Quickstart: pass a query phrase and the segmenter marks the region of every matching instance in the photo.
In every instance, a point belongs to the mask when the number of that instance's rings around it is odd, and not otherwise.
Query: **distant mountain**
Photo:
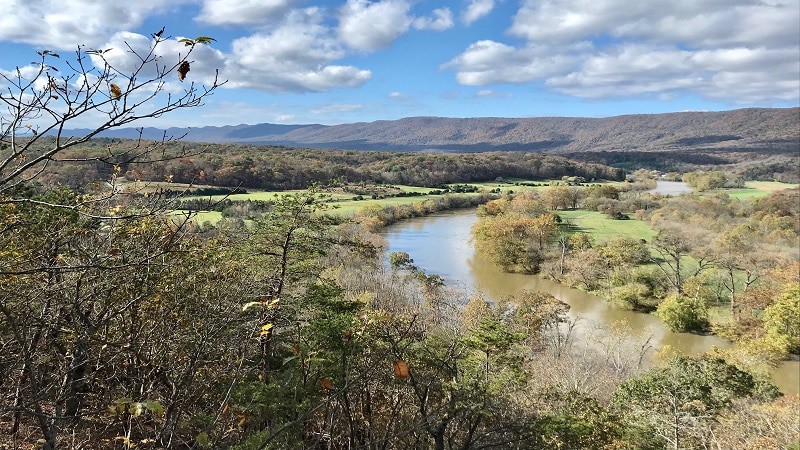
[[[602,118],[543,117],[539,118],[471,118],[414,117],[397,120],[327,126],[318,124],[300,125],[265,124],[191,128],[142,129],[142,137],[146,139],[160,139],[164,136],[183,136],[186,141],[243,143],[318,148],[331,148],[361,150],[438,151],[471,152],[501,150],[567,153],[598,151],[647,151],[705,150],[794,152],[800,150],[800,108],[774,109],[757,109],[753,108],[718,112],[686,112],[645,115],[630,115]],[[106,137],[137,138],[140,132],[133,129],[118,129],[101,134]],[[78,134],[86,130],[72,130],[71,134]]]

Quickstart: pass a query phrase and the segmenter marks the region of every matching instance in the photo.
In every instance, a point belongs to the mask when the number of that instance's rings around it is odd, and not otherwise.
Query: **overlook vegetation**
[[[713,193],[668,199],[644,193],[655,184],[646,171],[636,172],[632,183],[598,183],[592,178],[623,179],[622,170],[529,153],[464,155],[325,152],[228,146],[202,153],[168,139],[159,141],[93,139],[98,133],[200,104],[222,84],[193,85],[189,54],[211,38],[185,39],[186,50],[175,64],[165,64],[154,50],[165,41],[161,30],[132,72],[113,66],[102,50],[77,49],[76,59],[53,76],[59,55],[42,50],[34,80],[6,75],[0,117],[0,448],[55,449],[487,449],[573,448],[600,449],[798,448],[797,396],[783,397],[766,378],[761,365],[797,351],[798,273],[797,267],[798,189],[776,192],[753,202]],[[393,254],[385,265],[382,239],[371,231],[396,219],[480,202],[484,218],[475,231],[478,247],[510,270],[542,273],[560,281],[604,292],[626,307],[656,310],[674,329],[706,328],[705,306],[728,307],[732,319],[711,329],[743,343],[739,348],[691,357],[662,352],[655,368],[642,366],[649,340],[616,328],[599,330],[597,352],[573,352],[569,306],[548,293],[522,291],[490,303],[479,296],[460,297],[437,275],[414,265],[413,255]],[[364,196],[344,189],[365,181],[382,201],[413,197],[409,188],[388,188],[389,183],[473,192],[467,182],[500,182],[497,177],[527,178],[512,186],[450,196],[434,194],[422,203],[368,210],[353,217],[334,214],[310,180],[335,189],[328,196]],[[249,192],[262,200],[225,204],[241,216],[198,225],[196,203],[233,187],[300,190],[284,194]],[[643,221],[628,235],[599,240],[566,223],[566,213],[581,208],[619,222]],[[165,186],[126,189],[139,180],[206,184],[194,199]],[[98,127],[76,137],[62,133],[68,123],[85,116],[103,116]],[[542,186],[544,178],[564,178],[560,185]]]

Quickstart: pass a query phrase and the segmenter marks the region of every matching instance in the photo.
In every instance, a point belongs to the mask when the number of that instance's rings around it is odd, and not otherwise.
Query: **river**
[[[674,333],[666,329],[661,320],[652,315],[619,309],[603,299],[578,290],[566,287],[534,275],[504,273],[475,251],[470,239],[470,230],[477,218],[474,210],[460,210],[423,217],[410,219],[384,228],[382,233],[389,243],[387,252],[406,252],[413,258],[416,265],[431,274],[437,274],[443,277],[448,285],[460,287],[471,293],[478,293],[491,300],[511,295],[522,290],[534,290],[547,292],[570,305],[570,315],[580,318],[576,329],[578,338],[587,335],[593,327],[610,327],[622,321],[635,333],[653,334],[652,343],[656,349],[668,345],[685,354],[693,355],[705,352],[715,346],[722,348],[730,347],[730,342],[715,336],[706,336],[684,333]],[[773,371],[773,380],[784,393],[800,393],[800,361],[788,361]]]
[[[688,186],[688,184],[684,182],[668,181],[659,180],[655,189],[647,191],[651,193],[672,196],[693,192],[692,188]]]

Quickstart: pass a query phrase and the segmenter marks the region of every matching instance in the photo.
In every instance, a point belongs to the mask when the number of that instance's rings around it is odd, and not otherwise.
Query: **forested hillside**
[[[167,134],[174,136],[186,135],[187,140],[205,142],[230,142],[360,150],[399,150],[403,151],[440,150],[460,152],[475,152],[503,150],[560,153],[608,151],[675,151],[700,150],[710,152],[729,151],[744,151],[774,153],[795,152],[800,148],[800,108],[782,109],[743,109],[719,112],[687,112],[645,115],[631,115],[601,118],[548,117],[526,118],[463,118],[419,117],[329,126],[317,125],[279,125],[267,124],[187,129],[170,128]],[[133,128],[104,132],[105,137],[137,138],[139,134]],[[145,128],[142,136],[147,139],[161,139],[165,130]]]
[[[363,181],[433,187],[446,183],[494,180],[498,177],[534,179],[559,179],[563,176],[579,176],[588,179],[622,180],[625,171],[598,164],[583,163],[557,156],[523,153],[496,152],[465,155],[442,153],[414,153],[337,151],[327,151],[227,144],[200,144],[169,142],[156,144],[160,150],[182,156],[144,164],[126,161],[127,154],[142,143],[134,140],[96,139],[68,151],[51,163],[47,175],[41,179],[56,183],[61,183],[80,189],[97,180],[107,179],[115,169],[129,180],[167,181],[222,186],[242,186],[248,188],[281,189],[304,189],[312,182],[327,184],[332,180]],[[117,158],[111,157],[106,153],[109,145],[124,156]]]

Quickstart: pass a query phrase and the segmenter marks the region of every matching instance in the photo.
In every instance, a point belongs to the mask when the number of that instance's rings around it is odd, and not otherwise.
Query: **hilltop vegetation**
[[[1,385],[8,394],[0,405],[0,444],[48,448],[295,449],[326,447],[476,449],[488,446],[512,449],[561,447],[589,449],[688,448],[707,446],[730,448],[757,438],[776,448],[796,443],[796,398],[780,399],[775,387],[716,355],[668,358],[650,371],[639,366],[646,344],[634,338],[619,339],[614,330],[603,331],[601,351],[590,354],[564,351],[570,342],[565,304],[550,295],[523,291],[492,305],[477,297],[465,304],[436,277],[415,267],[408,255],[393,255],[387,268],[375,246],[380,240],[355,224],[328,216],[311,195],[300,193],[275,198],[269,210],[248,226],[193,227],[188,221],[141,214],[147,202],[31,190],[14,197],[32,202],[1,202],[0,301]],[[676,410],[669,405],[676,401],[688,406]],[[51,208],[54,201],[71,208]]]
[[[170,135],[180,136],[185,134],[188,141],[285,145],[300,147],[371,150],[483,152],[504,150],[558,153],[656,151],[680,152],[688,150],[742,152],[790,153],[797,150],[800,140],[798,108],[778,109],[758,109],[752,108],[718,112],[684,112],[664,114],[631,115],[602,118],[553,117],[523,118],[465,118],[419,117],[328,126],[318,125],[281,125],[265,124],[224,127],[205,127],[197,129],[168,129]],[[138,138],[139,132],[131,129],[108,132],[105,137]],[[144,138],[161,139],[164,130],[146,129]]]
[[[172,67],[156,51],[166,38],[153,33],[150,47],[127,75],[106,59],[107,52],[79,47],[72,65],[50,51],[39,52],[38,83],[6,75],[0,114],[0,448],[56,450],[131,449],[422,449],[447,450],[567,448],[600,450],[734,448],[753,442],[770,449],[798,446],[797,397],[785,398],[752,367],[780,352],[797,351],[798,274],[795,254],[780,262],[798,240],[797,190],[773,194],[750,204],[711,193],[670,201],[641,193],[655,183],[642,170],[631,184],[596,183],[578,190],[578,178],[622,179],[622,170],[527,153],[462,155],[324,152],[222,145],[212,148],[162,141],[91,139],[97,133],[200,104],[221,85],[201,86],[189,80],[174,92],[165,77],[191,78],[189,54],[212,38],[183,39],[182,58]],[[385,265],[381,240],[370,228],[432,209],[489,200],[499,192],[436,198],[351,220],[332,213],[307,184],[314,180],[334,189],[331,196],[360,195],[343,182],[373,182],[374,195],[423,193],[386,184],[414,184],[442,190],[441,183],[493,180],[509,176],[532,179],[567,177],[563,184],[551,187],[519,181],[520,194],[489,201],[483,211],[493,222],[478,234],[482,246],[511,269],[559,274],[567,282],[585,266],[600,288],[629,288],[632,305],[674,294],[670,317],[689,329],[702,322],[702,302],[721,294],[734,315],[727,334],[752,345],[741,352],[720,352],[694,357],[661,355],[655,368],[642,367],[650,339],[615,329],[597,330],[597,351],[568,351],[574,340],[567,305],[548,293],[522,291],[491,304],[478,296],[465,299],[446,286],[441,277],[415,267],[411,255],[393,254]],[[220,186],[304,190],[283,195],[252,191],[262,200],[227,206],[248,216],[199,226],[194,211],[174,213],[183,194],[175,183],[203,183],[202,195],[220,195]],[[633,213],[658,231],[651,249],[635,237],[595,242],[579,230],[562,227],[559,211],[580,206],[620,221]],[[79,138],[50,137],[78,117],[105,117]],[[714,247],[696,246],[696,236],[712,238]],[[702,279],[710,261],[714,261],[714,278]],[[62,67],[57,79],[50,75],[54,63]],[[661,273],[639,266],[651,261]],[[685,234],[674,230],[676,222],[687,226]],[[153,181],[139,190],[137,180]],[[472,191],[464,184],[449,189]]]
[[[50,162],[46,176],[40,178],[40,182],[61,183],[81,190],[97,180],[108,180],[112,174],[123,176],[129,180],[164,181],[194,184],[279,190],[304,189],[312,182],[326,185],[344,180],[353,183],[365,182],[422,186],[435,188],[443,184],[493,180],[497,178],[548,179],[559,179],[563,176],[578,176],[588,179],[602,179],[619,180],[624,177],[624,171],[597,164],[582,163],[561,157],[531,153],[486,153],[469,155],[424,153],[416,154],[384,152],[327,151],[234,145],[198,145],[174,142],[154,143],[158,151],[181,157],[170,157],[144,164],[126,161],[125,156],[116,159],[107,155],[107,147],[112,146],[124,156],[143,144],[139,141],[125,140],[96,139],[66,152],[59,157],[72,161]]]

